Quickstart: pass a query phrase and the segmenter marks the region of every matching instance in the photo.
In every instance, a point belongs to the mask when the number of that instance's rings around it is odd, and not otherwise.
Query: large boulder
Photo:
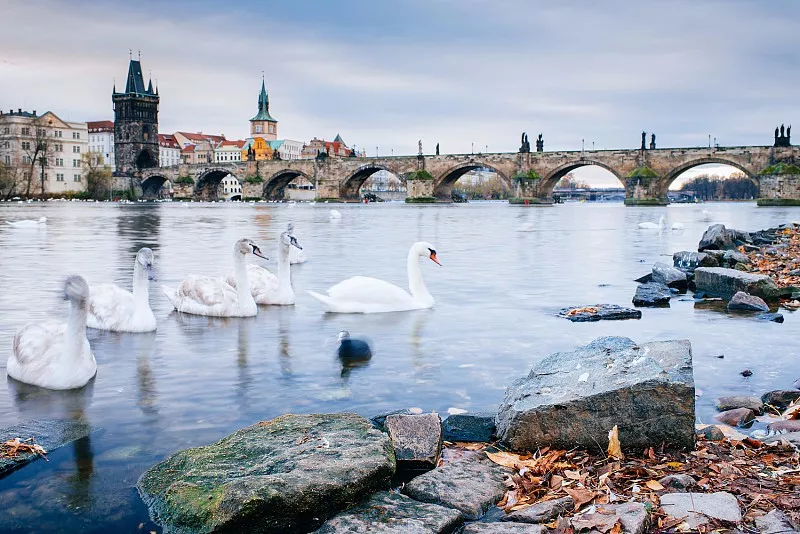
[[[221,532],[282,533],[308,532],[320,526],[324,521],[354,502],[378,490],[388,488],[395,469],[395,460],[388,436],[375,428],[370,422],[355,413],[286,415],[242,429],[211,445],[181,451],[146,471],[137,483],[140,495],[149,508],[152,519],[163,526],[165,533],[198,533]]]
[[[631,302],[638,307],[668,307],[672,294],[669,288],[661,283],[651,282],[639,285]]]
[[[713,255],[701,252],[685,251],[681,251],[673,254],[673,263],[674,267],[685,272],[693,272],[698,267],[715,267],[719,266],[718,260]]]
[[[685,292],[688,286],[688,279],[686,273],[676,268],[660,262],[654,264],[652,271],[652,282],[662,284],[670,288],[676,289],[679,291]]]
[[[708,250],[731,250],[743,244],[752,242],[750,235],[748,233],[732,229],[727,229],[723,224],[713,224],[705,232],[702,237],[697,250],[701,252]]]
[[[729,300],[738,292],[742,291],[751,295],[758,296],[767,301],[776,299],[781,295],[781,291],[769,276],[750,273],[728,268],[696,268],[695,273],[695,283],[697,292],[707,293]]]
[[[732,297],[727,306],[728,311],[741,311],[764,312],[769,312],[769,307],[763,299],[757,296],[751,295],[745,292],[739,291]]]
[[[497,434],[513,450],[534,450],[538,447],[549,446],[563,448],[578,446],[593,448],[607,444],[609,431],[617,424],[621,443],[625,446],[638,448],[666,444],[682,447],[693,447],[695,439],[695,392],[693,379],[691,346],[688,340],[652,342],[638,345],[628,338],[606,336],[572,352],[555,353],[545,358],[535,366],[527,377],[514,382],[507,390],[497,416]]]

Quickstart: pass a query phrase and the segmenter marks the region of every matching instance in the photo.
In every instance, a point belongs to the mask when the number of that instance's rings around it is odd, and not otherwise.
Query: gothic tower
[[[277,121],[269,114],[269,101],[267,92],[265,88],[264,80],[262,78],[262,86],[258,101],[258,114],[250,120],[251,127],[250,128],[251,137],[255,138],[260,137],[266,140],[277,140]]]
[[[146,88],[143,79],[140,60],[130,60],[125,93],[117,93],[115,86],[112,95],[115,117],[114,125],[115,165],[117,173],[129,174],[138,170],[159,166],[158,119],[159,98],[157,89],[153,91],[152,80]]]

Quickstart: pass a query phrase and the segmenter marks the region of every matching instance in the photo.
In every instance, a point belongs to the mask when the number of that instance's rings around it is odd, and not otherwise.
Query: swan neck
[[[67,350],[70,356],[74,358],[78,358],[82,351],[86,334],[85,334],[87,322],[88,310],[88,300],[82,300],[78,301],[74,300],[70,303],[71,307],[67,323],[66,342]]]
[[[134,268],[132,287],[132,292],[134,299],[135,305],[144,305],[149,307],[149,285],[148,274],[145,268],[136,260]]]
[[[407,270],[409,282],[409,289],[411,294],[414,299],[425,301],[430,301],[432,298],[426,287],[422,278],[420,263],[420,256],[416,252],[413,246],[408,254],[407,263]]]
[[[241,312],[250,311],[256,308],[256,305],[250,290],[249,280],[245,258],[243,254],[235,252],[234,257],[235,270],[236,288],[239,307]]]
[[[278,252],[279,256],[278,261],[278,275],[279,285],[282,287],[291,286],[290,261],[290,246],[283,243],[279,243]]]

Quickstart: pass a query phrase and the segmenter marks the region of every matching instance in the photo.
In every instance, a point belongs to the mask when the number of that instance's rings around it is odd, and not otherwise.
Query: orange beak
[[[430,259],[437,264],[441,266],[443,266],[442,265],[437,258],[436,254],[434,253],[433,252],[430,256]]]

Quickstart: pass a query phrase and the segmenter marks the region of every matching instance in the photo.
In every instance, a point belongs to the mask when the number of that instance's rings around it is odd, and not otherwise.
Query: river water
[[[756,230],[800,219],[800,208],[758,208],[752,203],[673,205],[663,208],[627,208],[619,204],[568,204],[545,208],[512,207],[504,203],[475,203],[441,206],[409,206],[399,203],[359,205],[127,203],[0,203],[0,221],[49,217],[46,229],[19,229],[0,223],[0,367],[4,368],[14,333],[26,322],[67,314],[59,293],[65,276],[77,272],[92,282],[114,281],[129,288],[135,252],[145,245],[155,250],[158,281],[149,294],[160,326],[153,334],[87,333],[98,363],[97,377],[88,388],[69,393],[19,388],[9,379],[0,386],[0,428],[33,418],[70,418],[89,422],[97,429],[89,438],[52,452],[49,462],[38,461],[0,480],[0,532],[138,532],[156,530],[135,490],[135,481],[146,468],[179,449],[210,443],[241,427],[286,413],[353,411],[366,415],[411,406],[445,414],[452,409],[483,411],[496,409],[508,384],[550,352],[571,349],[604,335],[625,335],[637,341],[689,338],[693,345],[698,421],[709,422],[715,397],[725,393],[752,394],[789,386],[800,374],[796,345],[800,321],[789,312],[783,325],[696,307],[691,298],[674,298],[670,309],[644,309],[642,320],[575,324],[554,315],[563,306],[602,303],[629,305],[639,278],[657,261],[671,262],[672,251],[694,250],[708,222],[702,221],[702,209],[710,210],[712,219],[740,229]],[[213,319],[175,314],[157,285],[174,285],[186,274],[222,274],[231,268],[233,242],[244,236],[258,241],[275,266],[275,239],[290,221],[310,260],[292,268],[297,306],[262,308],[255,319]],[[425,260],[421,270],[437,307],[425,311],[369,315],[327,315],[305,291],[323,289],[356,274],[375,276],[405,286],[407,249],[417,239],[434,243],[443,267]],[[335,355],[337,333],[343,329],[371,341],[374,356],[368,366],[343,370]],[[638,222],[656,221],[663,213],[670,224],[683,222],[684,231],[641,231]],[[329,220],[332,206],[342,213],[341,220]],[[748,379],[738,374],[747,367],[754,372]]]

